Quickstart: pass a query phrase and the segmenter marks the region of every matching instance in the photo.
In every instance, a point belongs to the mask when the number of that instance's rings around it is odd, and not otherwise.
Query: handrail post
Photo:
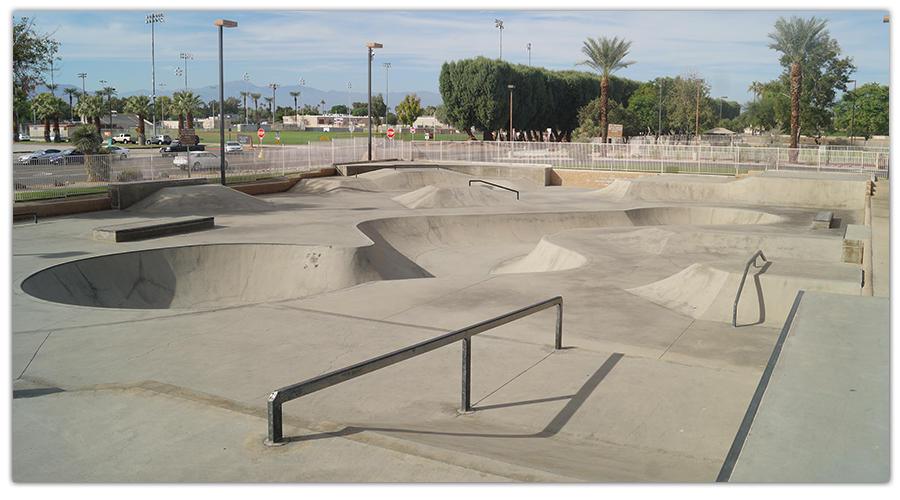
[[[556,306],[556,326],[555,345],[555,349],[558,350],[562,349],[562,324],[563,316],[562,301],[562,297],[559,297],[559,302]]]
[[[758,250],[748,261],[745,267],[736,295],[733,306],[733,316],[732,327],[736,329],[736,323],[737,307],[739,299],[741,295],[743,286],[745,282],[747,274],[749,270],[750,265],[755,262],[757,257],[761,257],[764,261],[768,261],[762,251],[763,250]]]
[[[282,422],[282,403],[277,401],[278,391],[274,391],[269,397],[267,402],[268,418],[268,436],[265,444],[272,446],[283,444]]]
[[[462,339],[462,379],[461,406],[460,413],[466,414],[472,412],[471,407],[471,337]]]

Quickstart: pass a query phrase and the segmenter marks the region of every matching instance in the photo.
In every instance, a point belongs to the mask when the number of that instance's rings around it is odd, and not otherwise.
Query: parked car
[[[61,164],[65,165],[74,164],[84,164],[85,160],[85,155],[74,148],[69,148],[49,158],[50,163],[58,165]]]
[[[129,157],[131,151],[126,148],[119,146],[115,145],[111,145],[106,147],[109,152],[109,154],[113,155],[117,159],[123,160]]]
[[[60,135],[58,142],[56,139],[56,134],[51,132],[50,137],[50,142],[58,143],[61,142],[68,142],[68,137]]]
[[[45,164],[49,163],[49,158],[54,155],[60,153],[61,149],[49,148],[44,148],[28,154],[20,156],[18,160],[20,164]]]
[[[194,171],[207,169],[210,170],[216,170],[220,168],[220,157],[214,153],[208,152],[199,152],[195,153],[191,153],[190,158],[191,170]],[[173,164],[177,166],[182,170],[187,170],[188,162],[188,158],[187,154],[178,154],[173,161]],[[225,164],[226,171],[229,167],[226,159]]]
[[[173,141],[169,135],[156,135],[147,140],[147,145],[164,145],[162,144],[168,145]]]
[[[205,146],[199,143],[199,136],[195,136],[195,145],[190,146],[183,144],[178,140],[171,142],[168,146],[160,148],[160,151],[163,157],[176,156],[180,153],[187,152],[189,147],[191,151],[205,151]]]
[[[233,141],[226,141],[225,144],[225,153],[243,152],[243,147],[239,142]]]
[[[132,137],[130,133],[121,133],[111,139],[113,142],[119,144],[119,143],[134,144],[137,142]]]
[[[31,140],[29,135],[27,134],[19,134],[18,136],[18,140],[23,142]]]

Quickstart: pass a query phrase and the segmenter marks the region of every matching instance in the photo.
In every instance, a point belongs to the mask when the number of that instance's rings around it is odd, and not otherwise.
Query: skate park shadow
[[[502,433],[437,431],[429,429],[423,429],[351,425],[334,432],[325,432],[302,436],[285,436],[285,441],[298,442],[349,436],[367,431],[394,434],[425,437],[430,436],[438,436],[464,438],[511,438],[515,439],[530,438],[549,438],[559,433],[576,413],[599,385],[625,355],[621,353],[614,353],[594,372],[575,394],[559,396],[493,405],[479,406],[473,405],[474,412],[489,412],[496,409],[537,404],[556,401],[568,400],[567,404],[551,419],[541,431],[528,434],[510,434]]]

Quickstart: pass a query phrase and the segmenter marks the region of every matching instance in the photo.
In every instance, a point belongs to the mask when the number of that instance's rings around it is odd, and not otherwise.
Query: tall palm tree
[[[193,91],[185,90],[174,95],[174,101],[173,106],[179,116],[179,136],[183,128],[193,128],[193,113],[199,110],[201,105],[200,97],[194,94]]]
[[[63,111],[64,102],[59,98],[47,93],[42,93],[33,100],[33,104],[36,114],[44,120],[44,140],[50,143],[51,119],[53,123],[55,135],[54,142],[59,142],[59,128],[58,115]]]
[[[262,93],[251,93],[250,96],[253,101],[254,101],[255,109],[255,121],[259,122],[258,109],[258,100],[262,97]]]
[[[249,92],[245,91],[240,91],[239,93],[241,96],[243,100],[243,106],[245,110],[245,123],[247,123],[247,114],[248,116],[247,109],[247,98],[250,94]]]
[[[273,118],[272,119],[273,124],[275,122],[274,115],[274,98],[272,97],[265,97],[266,103],[267,101],[267,106],[272,114]]]
[[[802,19],[796,16],[791,16],[790,22],[781,17],[775,22],[775,31],[767,36],[775,41],[766,45],[771,48],[783,53],[782,62],[785,66],[790,62],[790,83],[791,113],[790,124],[791,128],[790,149],[798,149],[800,124],[799,120],[802,85],[802,63],[811,55],[826,45],[828,38],[828,32],[824,30],[827,21],[812,17],[808,19]],[[792,161],[796,158],[797,152],[792,152]]]
[[[295,110],[295,120],[298,120],[299,111],[298,110],[297,102],[297,98],[300,94],[300,92],[298,91],[292,91],[288,93],[294,98]],[[299,125],[299,122],[295,124]]]
[[[95,95],[84,95],[75,106],[77,113],[81,116],[86,117],[88,124],[93,124],[99,135],[100,132],[100,122],[99,117],[102,112],[103,106],[102,101],[102,97]]]
[[[618,37],[611,38],[601,37],[596,40],[588,39],[583,43],[582,52],[589,58],[575,65],[587,65],[599,73],[601,77],[601,118],[602,142],[606,144],[608,131],[607,120],[609,89],[609,76],[618,70],[626,68],[636,61],[622,61],[627,55],[632,42],[618,39]]]
[[[74,111],[72,107],[73,106],[72,102],[74,97],[76,97],[80,94],[79,90],[75,87],[67,87],[63,89],[65,94],[69,94],[68,95],[70,110],[70,121],[74,121]]]
[[[142,94],[128,97],[123,110],[126,113],[130,113],[138,115],[138,125],[137,129],[138,137],[138,144],[145,144],[146,140],[145,131],[145,118],[150,112],[150,98]]]

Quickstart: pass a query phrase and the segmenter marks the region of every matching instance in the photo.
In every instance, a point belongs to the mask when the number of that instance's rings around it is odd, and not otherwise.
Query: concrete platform
[[[171,193],[165,211],[103,211],[14,225],[12,232],[12,479],[24,483],[188,482],[713,482],[717,477],[781,331],[775,313],[804,280],[820,279],[823,293],[861,300],[860,265],[840,261],[843,234],[847,224],[867,224],[865,202],[834,206],[835,227],[813,230],[809,222],[829,199],[810,205],[741,202],[602,199],[595,190],[523,184],[523,178],[484,178],[524,189],[520,203],[498,206],[473,203],[410,208],[392,200],[403,192],[358,183],[352,178],[304,179],[288,192],[247,200],[214,194],[215,202],[188,203],[195,192]],[[473,414],[459,415],[460,347],[453,345],[285,404],[285,446],[266,447],[266,399],[272,391],[558,295],[566,300],[562,351],[552,349],[553,311],[542,312],[473,338]],[[760,247],[772,263],[741,299],[751,317],[737,328],[718,315],[695,314],[632,291],[666,281],[697,265],[734,275]],[[214,230],[112,245],[92,240],[93,227],[133,223],[189,210],[191,215],[216,215]],[[875,297],[888,291],[882,225],[887,200],[872,204]],[[709,293],[695,282],[681,292],[687,295]],[[729,297],[725,279],[715,297]],[[752,321],[761,308],[768,321]]]

